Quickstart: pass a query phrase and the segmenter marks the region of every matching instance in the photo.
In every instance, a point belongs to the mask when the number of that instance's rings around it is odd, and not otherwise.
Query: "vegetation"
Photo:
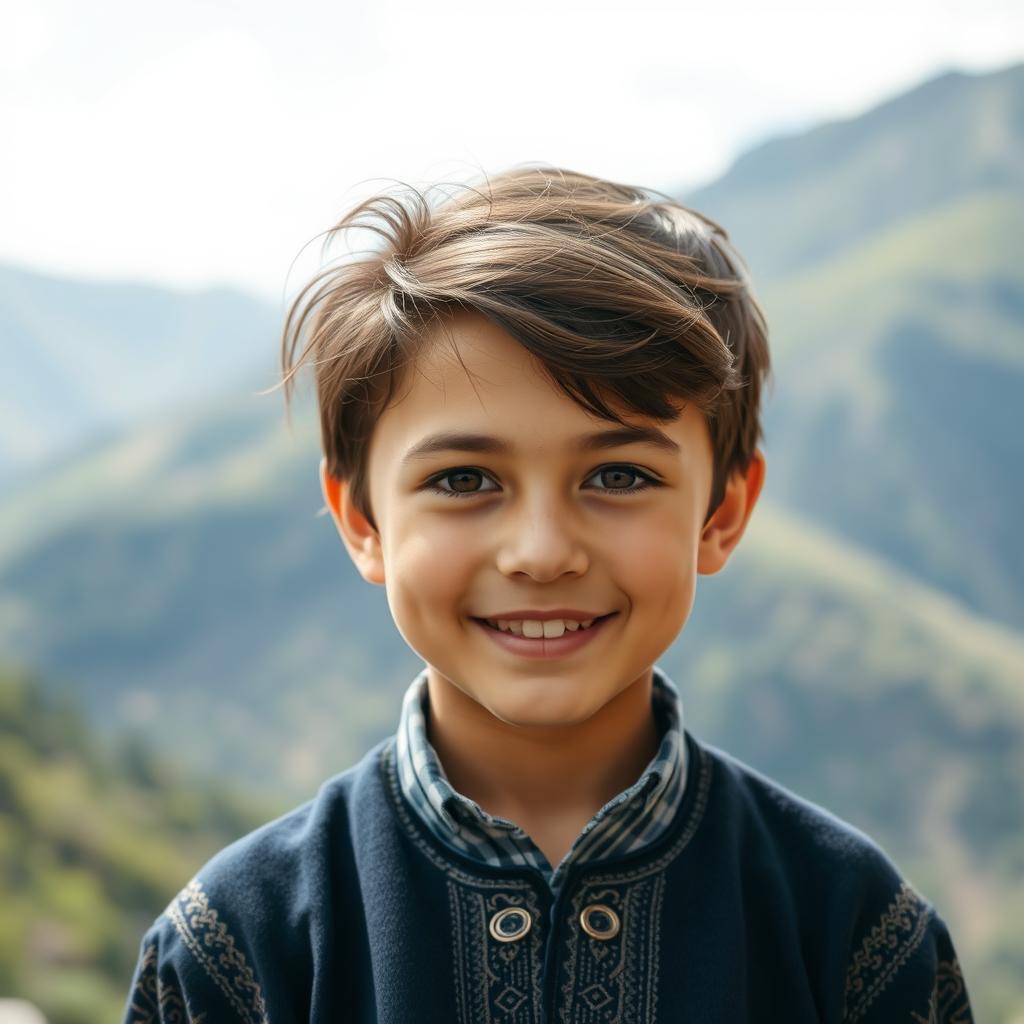
[[[48,697],[38,678],[10,666],[0,669],[0,895],[0,994],[27,999],[41,1008],[52,1024],[92,1024],[121,1018],[143,931],[203,862],[217,850],[273,816],[277,811],[210,781],[200,788],[149,754],[142,740],[133,736],[106,748],[97,743],[72,700]]]

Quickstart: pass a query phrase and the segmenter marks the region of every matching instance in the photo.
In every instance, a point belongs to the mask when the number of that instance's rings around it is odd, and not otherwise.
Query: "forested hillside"
[[[39,679],[7,665],[0,672],[0,996],[19,996],[39,1005],[52,1024],[91,1024],[120,1019],[143,931],[195,871],[217,849],[274,816],[275,808],[209,779],[204,785],[188,784],[172,766],[150,755],[135,737],[100,745],[71,699],[47,697]]]

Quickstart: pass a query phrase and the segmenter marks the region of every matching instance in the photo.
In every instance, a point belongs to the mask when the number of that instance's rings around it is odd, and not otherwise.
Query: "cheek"
[[[411,528],[393,544],[390,555],[387,578],[395,582],[391,608],[398,615],[417,620],[430,616],[431,611],[450,610],[466,600],[468,586],[474,576],[476,565],[473,544],[468,544],[464,527],[421,520],[419,526]]]
[[[690,588],[696,569],[696,546],[688,542],[689,534],[669,517],[655,519],[620,533],[616,538],[615,544],[607,549],[607,557],[623,587],[635,595],[638,602],[648,599],[658,601],[670,594],[679,594]]]

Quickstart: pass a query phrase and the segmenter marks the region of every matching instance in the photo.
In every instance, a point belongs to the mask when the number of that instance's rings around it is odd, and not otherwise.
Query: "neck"
[[[587,821],[610,799],[636,782],[658,750],[659,739],[652,707],[653,671],[649,670],[583,723],[562,726],[520,727],[503,722],[445,678],[430,670],[428,677],[430,712],[427,725],[429,738],[454,789],[479,804],[487,812],[519,823],[562,819]]]

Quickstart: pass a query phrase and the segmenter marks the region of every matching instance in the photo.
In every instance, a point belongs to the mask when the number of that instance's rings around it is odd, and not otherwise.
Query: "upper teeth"
[[[528,638],[556,638],[562,636],[566,630],[574,631],[580,628],[588,628],[596,620],[590,619],[581,621],[557,619],[547,620],[502,620],[486,619],[490,625],[503,631],[509,631]]]

